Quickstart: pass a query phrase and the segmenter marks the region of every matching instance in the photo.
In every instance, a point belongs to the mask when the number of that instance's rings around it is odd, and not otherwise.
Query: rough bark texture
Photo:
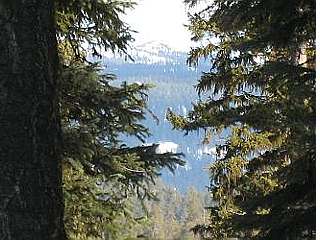
[[[65,239],[63,224],[63,206],[61,172],[61,167],[59,155],[60,129],[58,115],[56,74],[58,65],[57,60],[56,41],[54,24],[53,0],[0,0],[0,240],[38,240],[49,239],[60,240]]]

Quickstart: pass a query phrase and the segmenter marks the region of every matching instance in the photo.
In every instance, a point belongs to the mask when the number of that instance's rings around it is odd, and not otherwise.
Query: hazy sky
[[[183,0],[137,0],[138,4],[133,11],[129,11],[126,17],[126,21],[135,31],[136,29],[139,33],[135,36],[137,44],[155,40],[160,41],[180,50],[189,50],[191,45],[190,40],[190,35],[187,30],[183,25],[188,22],[186,8],[183,3]]]

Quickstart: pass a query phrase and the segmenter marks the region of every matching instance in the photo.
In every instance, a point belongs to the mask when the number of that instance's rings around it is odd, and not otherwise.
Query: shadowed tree
[[[0,1],[0,137],[0,239],[7,239],[22,240],[53,239],[58,240],[65,239],[63,224],[63,207],[61,170],[59,146],[60,140],[60,129],[57,99],[57,76],[58,62],[53,0],[36,0],[18,1]]]
[[[139,123],[145,116],[148,85],[133,84],[112,85],[111,81],[114,77],[100,72],[97,65],[86,62],[83,45],[88,45],[93,55],[99,55],[99,50],[110,50],[125,53],[128,42],[132,40],[128,26],[118,17],[134,4],[130,1],[74,0],[39,1],[1,1],[0,10],[0,28],[1,32],[0,49],[0,68],[1,72],[0,97],[1,102],[0,111],[1,136],[0,145],[1,160],[0,195],[0,236],[9,239],[64,239],[64,234],[62,221],[63,209],[61,182],[60,152],[63,159],[64,177],[64,185],[67,215],[65,221],[69,237],[78,239],[102,236],[105,224],[110,224],[118,213],[125,211],[126,199],[132,195],[136,195],[141,198],[152,197],[152,193],[148,190],[161,168],[166,167],[173,171],[176,165],[184,163],[178,158],[179,154],[155,154],[156,145],[130,148],[121,141],[119,136],[123,134],[134,136],[142,140],[149,135],[148,129]],[[57,68],[61,70],[59,77],[59,88],[57,82]],[[62,131],[58,119],[62,118]],[[61,61],[58,65],[58,52]],[[97,186],[102,183],[105,187]]]

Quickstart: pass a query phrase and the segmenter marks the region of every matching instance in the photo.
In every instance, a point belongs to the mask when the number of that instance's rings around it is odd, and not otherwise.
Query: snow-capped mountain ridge
[[[179,52],[172,47],[171,47],[167,44],[160,42],[152,41],[150,41],[136,46],[133,48],[140,50],[150,52],[148,53],[158,54],[161,52]]]
[[[172,48],[166,44],[160,42],[152,41],[146,43],[135,46],[128,50],[128,54],[133,60],[128,59],[123,56],[116,55],[111,53],[104,53],[104,58],[110,62],[118,64],[128,63],[133,64],[144,64],[151,65],[155,64],[162,65],[171,64],[176,65],[185,64],[187,57],[187,53],[185,52],[179,51]]]

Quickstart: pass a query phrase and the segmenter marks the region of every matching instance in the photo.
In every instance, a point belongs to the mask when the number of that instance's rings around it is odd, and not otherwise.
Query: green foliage
[[[182,165],[181,154],[166,153],[161,155],[156,153],[157,145],[132,147],[127,145],[121,140],[121,136],[135,137],[143,141],[150,134],[148,129],[140,123],[147,113],[147,92],[151,86],[140,84],[128,84],[124,82],[120,85],[113,83],[115,76],[103,73],[97,63],[90,63],[86,61],[85,46],[90,47],[92,55],[99,55],[99,49],[117,51],[126,53],[127,43],[132,40],[130,28],[119,18],[126,10],[134,5],[129,1],[107,1],[97,0],[79,1],[72,0],[68,1],[56,1],[56,8],[57,34],[61,67],[60,76],[60,100],[63,141],[63,171],[65,206],[65,222],[67,234],[70,239],[100,239],[104,237],[108,239],[118,239],[122,230],[117,221],[121,215],[129,225],[135,222],[130,209],[130,198],[135,197],[142,200],[155,198],[154,193],[150,190],[155,178],[160,175],[160,170],[165,167],[173,172],[177,165]]]
[[[66,213],[67,230],[71,232],[69,237],[80,240],[82,236],[96,236],[103,233],[104,225],[109,224],[115,219],[117,215],[126,213],[126,200],[132,196],[136,196],[142,199],[156,197],[150,190],[150,185],[154,184],[154,178],[158,176],[161,169],[166,167],[173,172],[177,164],[183,164],[179,154],[166,153],[162,154],[156,154],[157,145],[130,147],[120,140],[120,134],[138,137],[142,142],[149,134],[148,130],[138,121],[144,120],[145,115],[148,85],[128,84],[124,83],[120,86],[111,85],[112,76],[99,74],[98,69],[93,64],[74,63],[65,67],[62,73],[61,92],[61,112],[64,142],[63,149],[65,169],[64,173],[65,177]],[[100,186],[96,184],[100,181]]]
[[[106,50],[119,51],[125,53],[129,42],[133,40],[131,33],[132,31],[128,25],[124,23],[121,18],[127,10],[132,8],[136,4],[130,0],[55,0],[56,12],[56,17],[58,36],[59,40],[68,42],[72,48],[73,52],[77,57],[81,57],[83,51],[85,46],[91,49],[91,53],[94,55],[100,56],[100,50]]]
[[[255,1],[220,1],[210,1],[205,9],[190,16],[190,30],[195,41],[209,40],[209,44],[190,51],[189,64],[196,64],[200,57],[210,58],[212,65],[211,71],[203,74],[197,86],[199,94],[207,93],[208,98],[197,103],[186,119],[171,112],[167,115],[174,127],[187,131],[193,131],[202,128],[213,133],[218,133],[224,129],[232,129],[231,133],[222,143],[217,145],[217,160],[213,162],[211,167],[212,179],[210,190],[217,205],[211,209],[211,224],[197,226],[193,229],[205,239],[225,239],[235,237],[239,239],[315,239],[315,1],[285,1],[281,0]],[[199,1],[185,1],[193,6]]]

